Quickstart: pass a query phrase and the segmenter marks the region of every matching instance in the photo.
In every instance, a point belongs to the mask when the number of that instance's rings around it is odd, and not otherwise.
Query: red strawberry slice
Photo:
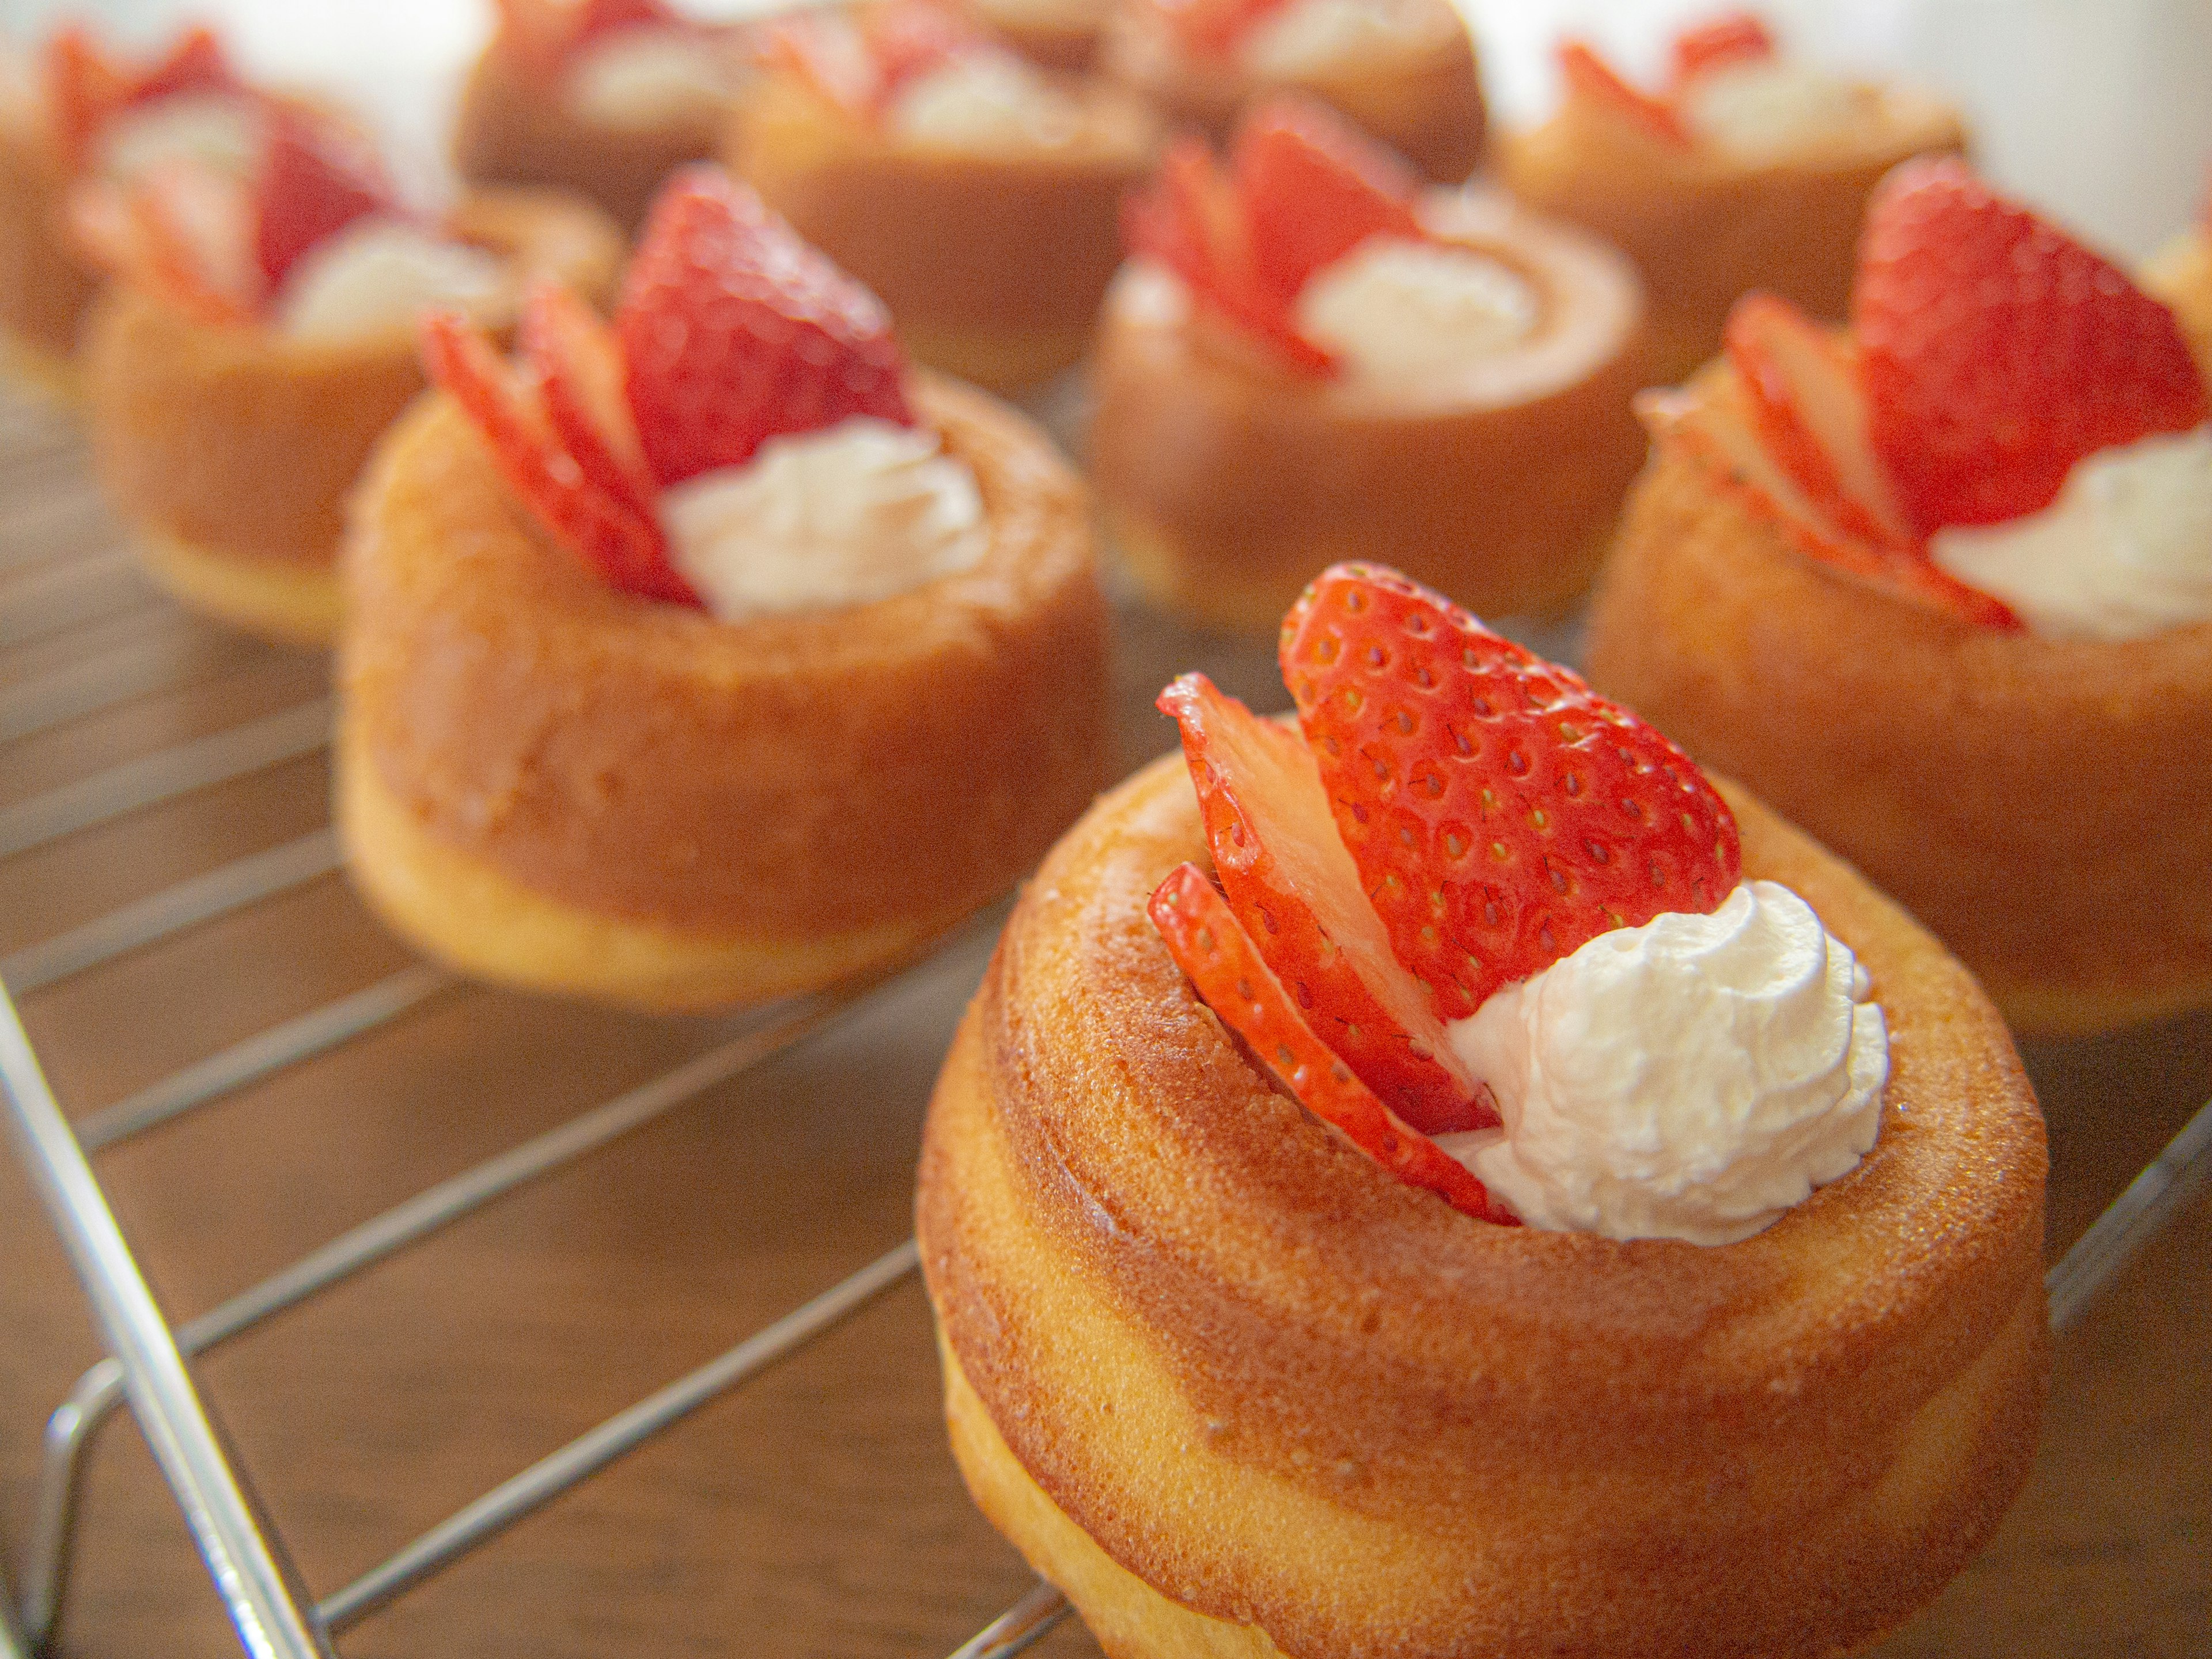
[[[366,138],[331,121],[314,118],[297,109],[280,106],[271,112],[259,188],[255,252],[266,284],[273,290],[306,252],[362,217],[396,210],[392,189],[378,155]]]
[[[79,24],[65,24],[49,40],[43,57],[45,106],[56,141],[73,169],[84,164],[98,131],[121,110],[134,105],[188,91],[245,93],[246,88],[229,63],[216,34],[203,25],[186,30],[161,62],[135,75],[110,58],[93,36]]]
[[[1154,260],[1180,277],[1198,303],[1267,347],[1286,368],[1318,377],[1335,373],[1335,358],[1297,333],[1286,300],[1262,277],[1242,198],[1202,141],[1188,137],[1170,145],[1149,189],[1127,199],[1123,214],[1123,241],[1133,255]]]
[[[1289,95],[1272,98],[1243,119],[1235,141],[1232,164],[1237,191],[1242,202],[1259,280],[1285,302],[1292,301],[1314,272],[1337,261],[1369,238],[1378,234],[1419,240],[1424,234],[1414,209],[1420,185],[1408,167],[1388,148],[1360,134],[1331,110],[1310,99]]]
[[[1425,1135],[1400,1119],[1314,1034],[1229,907],[1197,866],[1183,864],[1172,872],[1152,896],[1149,913],[1172,954],[1209,1008],[1238,1036],[1298,1102],[1406,1182],[1435,1191],[1454,1207],[1479,1219],[1510,1225],[1519,1219],[1491,1197],[1483,1183]]]
[[[1439,596],[1386,569],[1340,564],[1315,580],[1285,618],[1279,656],[1342,835],[1401,962],[1436,993],[1444,1018],[1471,1015],[1495,989],[1540,970],[1606,930],[1640,925],[1665,910],[1711,911],[1735,886],[1741,861],[1734,816],[1692,763],[1665,738],[1591,690],[1572,672],[1543,662]]]
[[[1559,45],[1558,59],[1568,95],[1612,110],[1649,136],[1674,145],[1687,146],[1691,137],[1672,105],[1654,98],[1624,79],[1583,40],[1570,39]]]
[[[431,313],[423,319],[421,332],[424,364],[432,380],[452,394],[486,440],[503,478],[554,538],[598,570],[614,587],[641,597],[696,606],[700,599],[670,562],[665,538],[656,520],[593,483],[560,442],[533,386],[517,380],[484,333],[455,313]]]
[[[1199,674],[1183,676],[1161,694],[1158,706],[1177,720],[1221,884],[1232,908],[1306,1018],[1333,1049],[1396,1114],[1425,1133],[1446,1133],[1496,1121],[1450,1051],[1425,988],[1401,967],[1339,835],[1312,757],[1296,729],[1256,717]]]
[[[1907,518],[1924,535],[1942,526],[1997,523],[2049,507],[2075,463],[2101,449],[2193,427],[2209,418],[2205,386],[2171,310],[2137,289],[2124,272],[2021,208],[1999,197],[1955,158],[1908,162],[1888,175],[1870,205],[1852,303],[1875,448],[1894,481]]]
[[[885,94],[883,77],[874,60],[845,19],[823,14],[804,11],[767,20],[753,38],[752,56],[763,70],[796,76],[831,103],[856,116],[872,119],[879,112]]]
[[[131,89],[127,102],[137,104],[185,93],[241,92],[246,89],[214,31],[204,24],[186,28],[165,58],[141,75]]]
[[[1674,84],[1677,88],[1703,73],[1733,64],[1765,60],[1776,56],[1776,42],[1760,19],[1746,11],[1726,15],[1680,33],[1674,42],[1672,55]]]
[[[881,87],[878,100],[887,99],[907,83],[934,71],[983,46],[983,37],[963,20],[929,0],[890,0],[865,15],[861,29],[864,43],[878,70]]]
[[[2004,603],[1954,578],[1932,562],[1923,543],[1851,534],[1825,514],[1785,471],[1755,432],[1747,412],[1716,398],[1649,392],[1638,400],[1638,409],[1656,441],[1677,440],[1708,466],[1714,488],[1735,496],[1758,520],[1771,526],[1795,550],[1834,572],[1903,601],[1945,614],[1975,626],[2019,632],[2023,623]]]
[[[1250,28],[1287,3],[1289,0],[1157,0],[1158,7],[1176,41],[1188,52],[1199,58],[1218,57],[1227,53]]]
[[[553,282],[538,283],[526,297],[519,330],[521,355],[536,369],[547,415],[558,440],[592,483],[651,519],[658,489],[647,463],[626,392],[626,373],[620,347],[609,326],[574,292]]]
[[[1737,301],[1724,331],[1723,348],[1746,394],[1757,432],[1771,455],[1818,509],[1849,535],[1911,549],[1916,543],[1868,435],[1869,416],[1854,348],[1842,334],[1814,323],[1789,302],[1771,295],[1753,294]]]
[[[802,240],[750,190],[713,167],[683,170],[660,193],[628,274],[614,325],[627,366],[629,400],[652,475],[665,487],[716,468],[742,464],[770,436],[819,430],[858,416],[912,425],[903,387],[904,361],[885,312],[872,295]]]

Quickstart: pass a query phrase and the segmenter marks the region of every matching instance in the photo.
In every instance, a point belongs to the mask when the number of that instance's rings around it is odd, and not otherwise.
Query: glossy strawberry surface
[[[1393,152],[1356,131],[1322,105],[1305,98],[1281,95],[1258,106],[1241,125],[1232,151],[1233,183],[1248,224],[1256,278],[1288,304],[1310,277],[1376,234],[1419,240],[1424,234],[1415,210],[1420,184],[1408,166]]]
[[[1405,1121],[1430,1133],[1470,1128],[1495,1119],[1452,1056],[1425,987],[1401,967],[1334,825],[1318,770],[1302,734],[1294,726],[1259,718],[1200,675],[1186,675],[1162,692],[1158,706],[1177,720],[1220,884],[1233,910],[1305,1019],[1353,1072]]]
[[[1148,912],[1170,950],[1206,1004],[1301,1104],[1402,1180],[1436,1192],[1455,1208],[1484,1221],[1515,1225],[1517,1218],[1492,1198],[1483,1183],[1425,1135],[1395,1115],[1316,1034],[1218,892],[1195,866],[1184,864],[1171,872],[1152,896]]]
[[[2099,450],[2193,427],[2209,417],[2205,386],[2172,311],[2136,288],[2124,271],[2021,207],[2001,198],[1960,161],[1950,158],[1906,163],[1887,178],[1870,205],[1850,313],[1869,402],[1871,439],[1915,530],[2002,522],[2050,506],[2075,463]]]
[[[765,438],[823,428],[857,416],[912,424],[903,388],[904,361],[881,302],[803,240],[749,189],[715,168],[702,167],[679,173],[659,197],[625,282],[615,325],[626,364],[628,397],[647,465],[663,487],[750,459]]]
[[[272,291],[307,251],[363,216],[397,211],[396,197],[380,160],[365,137],[332,121],[314,119],[299,110],[276,107],[269,117],[265,150],[257,191],[255,257],[265,283]]]
[[[1741,852],[1733,815],[1689,759],[1655,730],[1588,688],[1572,672],[1540,660],[1443,599],[1390,571],[1340,564],[1315,580],[1284,622],[1280,662],[1342,836],[1402,964],[1430,986],[1444,1019],[1467,1017],[1498,988],[1540,971],[1603,931],[1639,925],[1666,910],[1710,912],[1737,884]]]

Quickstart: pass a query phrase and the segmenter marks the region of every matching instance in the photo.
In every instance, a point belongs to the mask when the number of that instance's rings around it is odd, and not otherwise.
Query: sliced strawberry
[[[661,192],[629,270],[615,325],[627,365],[629,400],[652,474],[664,487],[718,467],[742,464],[769,436],[822,429],[858,416],[912,425],[903,388],[904,360],[882,305],[766,209],[751,190],[710,166],[681,172]]]
[[[1760,19],[1747,11],[1725,15],[1679,33],[1674,43],[1672,55],[1674,84],[1677,88],[1701,74],[1728,64],[1770,59],[1776,55],[1776,42]]]
[[[82,25],[63,25],[48,41],[43,58],[45,105],[56,142],[73,169],[84,165],[98,132],[118,112],[131,106],[185,92],[244,92],[247,89],[229,63],[217,37],[204,25],[185,30],[162,60],[136,74],[112,60]]]
[[[1542,661],[1438,596],[1386,569],[1340,564],[1315,580],[1285,618],[1279,656],[1342,835],[1401,962],[1433,989],[1445,1019],[1471,1015],[1495,989],[1540,970],[1606,930],[1640,925],[1665,910],[1711,911],[1736,884],[1741,859],[1734,817],[1692,762],[1662,736],[1591,690],[1572,672]]]
[[[555,538],[592,566],[616,588],[644,598],[698,606],[698,595],[673,568],[659,522],[594,483],[560,443],[534,386],[516,378],[484,333],[455,313],[431,313],[422,319],[421,335],[423,359],[429,378],[453,395],[484,438],[505,481]]]
[[[1242,37],[1257,23],[1288,3],[1288,0],[1155,0],[1171,34],[1185,51],[1198,58],[1218,58],[1229,52]]]
[[[560,441],[592,483],[650,519],[657,491],[627,398],[625,368],[620,347],[609,326],[573,291],[548,281],[534,287],[526,297],[520,325],[520,352],[537,371],[546,413]]]
[[[1670,144],[1682,146],[1691,143],[1688,132],[1671,104],[1654,98],[1624,79],[1582,39],[1569,39],[1558,46],[1558,60],[1569,96],[1590,102],[1620,114],[1648,135]]]
[[[165,58],[139,75],[127,100],[134,105],[185,93],[240,92],[246,90],[214,31],[204,24],[190,27],[179,36]]]
[[[72,190],[69,200],[70,228],[80,247],[92,262],[122,280],[165,300],[197,322],[218,327],[251,321],[262,297],[258,273],[244,256],[252,211],[247,189],[240,181],[187,163],[170,163],[130,184],[88,179]]]
[[[1328,375],[1336,372],[1335,358],[1296,331],[1288,301],[1261,277],[1242,200],[1202,141],[1186,137],[1170,147],[1150,187],[1124,203],[1123,239],[1132,254],[1157,261],[1180,277],[1198,303],[1271,349],[1288,367],[1304,374]]]
[[[842,17],[813,11],[802,11],[767,19],[753,35],[754,60],[766,71],[795,76],[831,103],[860,118],[872,118],[880,111],[885,92],[882,74],[857,32]]]
[[[1401,1117],[1425,1133],[1446,1133],[1495,1121],[1449,1049],[1425,988],[1401,967],[1336,830],[1313,757],[1296,729],[1256,717],[1199,674],[1183,676],[1161,694],[1158,706],[1177,720],[1220,882],[1232,908],[1307,1019],[1340,1057]]]
[[[1906,517],[1923,535],[1942,526],[1990,524],[2040,511],[2054,500],[2073,465],[2098,450],[2196,426],[2208,419],[2207,391],[2172,313],[2136,288],[2124,271],[1990,189],[1959,160],[1908,162],[1888,175],[1870,204],[1852,304],[1875,448],[1895,483]]]
[[[393,191],[379,157],[368,140],[335,122],[315,118],[300,109],[279,106],[271,112],[259,188],[255,253],[267,286],[274,290],[306,252],[363,216],[397,210]]]
[[[1638,404],[1656,441],[1678,441],[1708,465],[1714,488],[1735,496],[1757,520],[1771,526],[1796,552],[1840,574],[1902,600],[1955,617],[1971,625],[2019,632],[2022,623],[2003,602],[1957,580],[1932,562],[1923,544],[1851,533],[1826,516],[1778,462],[1772,451],[1755,434],[1749,416],[1716,399],[1669,392],[1647,395]]]
[[[1747,395],[1758,434],[1775,460],[1820,510],[1847,534],[1908,548],[1915,542],[1868,435],[1868,412],[1854,347],[1838,332],[1815,324],[1787,301],[1771,295],[1753,293],[1736,301],[1724,330],[1723,348]]]
[[[1454,1207],[1478,1219],[1516,1225],[1518,1219],[1491,1197],[1483,1183],[1422,1133],[1401,1120],[1314,1034],[1220,894],[1194,865],[1183,864],[1172,872],[1152,896],[1149,913],[1172,954],[1207,1006],[1300,1103],[1405,1182],[1435,1191]]]
[[[930,0],[889,0],[864,14],[861,29],[863,41],[876,66],[881,88],[878,99],[887,99],[907,83],[944,67],[982,46],[983,39],[971,24]]]
[[[1407,166],[1388,148],[1365,137],[1327,107],[1310,99],[1287,94],[1267,100],[1243,119],[1234,143],[1232,165],[1259,280],[1286,303],[1293,301],[1314,272],[1337,261],[1372,235],[1419,239],[1424,234],[1414,209],[1420,185]]]

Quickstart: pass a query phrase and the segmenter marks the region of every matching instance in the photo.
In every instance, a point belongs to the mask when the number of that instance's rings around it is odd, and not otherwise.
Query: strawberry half
[[[1335,358],[1300,335],[1292,323],[1289,301],[1262,274],[1243,200],[1202,140],[1186,137],[1170,146],[1149,188],[1125,202],[1122,239],[1132,254],[1162,264],[1182,281],[1198,303],[1270,349],[1286,367],[1321,377],[1335,373]]]
[[[1861,246],[1851,320],[1860,347],[1873,447],[1894,481],[1906,517],[1923,535],[1943,526],[1997,523],[2048,507],[2075,462],[2101,449],[2196,426],[2209,418],[2205,386],[2171,310],[2137,289],[2124,271],[1992,191],[1959,161],[1945,158],[1905,163],[1889,174],[1873,199]]]
[[[1177,720],[1220,884],[1232,908],[1303,1013],[1331,1048],[1398,1115],[1425,1133],[1446,1133],[1496,1121],[1450,1051],[1425,987],[1401,967],[1337,831],[1313,757],[1297,730],[1257,716],[1198,674],[1176,680],[1158,699],[1160,708]]]
[[[1691,139],[1674,108],[1668,102],[1652,97],[1620,76],[1584,40],[1569,38],[1557,48],[1558,63],[1569,95],[1611,109],[1650,137],[1674,146],[1686,146]]]
[[[1771,295],[1753,293],[1736,301],[1725,326],[1723,348],[1747,396],[1758,434],[1770,453],[1814,505],[1847,534],[1910,550],[1916,543],[1869,436],[1869,416],[1854,348],[1840,332],[1816,325],[1789,302]]]
[[[1748,12],[1728,14],[1680,32],[1674,40],[1672,51],[1673,82],[1677,89],[1699,75],[1727,64],[1769,59],[1776,55],[1776,42],[1760,19]]]
[[[1206,1005],[1299,1103],[1403,1181],[1436,1192],[1455,1207],[1478,1219],[1516,1225],[1518,1219],[1492,1199],[1481,1182],[1425,1135],[1401,1121],[1314,1034],[1222,896],[1195,866],[1185,863],[1170,873],[1152,896],[1148,912],[1169,948]]]
[[[1923,543],[1851,534],[1821,512],[1784,469],[1758,435],[1747,410],[1712,397],[1692,397],[1669,392],[1642,394],[1637,409],[1656,441],[1677,441],[1705,465],[1714,489],[1733,496],[1759,520],[1773,527],[1796,552],[1835,573],[1889,596],[1978,627],[2019,632],[2023,626],[2016,614],[1998,599],[1958,580],[1931,562]]]
[[[672,565],[663,532],[651,511],[611,493],[591,478],[562,445],[534,386],[516,377],[483,331],[453,313],[431,313],[422,319],[421,337],[424,364],[432,380],[452,394],[486,441],[501,473],[527,508],[559,541],[597,569],[614,587],[641,597],[697,606],[700,599]]]
[[[661,191],[628,273],[614,325],[627,368],[628,398],[651,474],[664,487],[716,468],[742,464],[770,436],[822,429],[858,416],[913,424],[903,388],[904,361],[880,301],[804,241],[750,190],[711,166],[684,169]]]
[[[1741,855],[1734,816],[1690,760],[1659,733],[1591,690],[1572,672],[1543,662],[1446,600],[1390,571],[1340,564],[1313,582],[1285,620],[1279,657],[1342,836],[1401,963],[1431,988],[1445,1019],[1469,1016],[1498,988],[1540,971],[1603,931],[1640,925],[1663,911],[1711,911],[1737,884]]]
[[[625,391],[626,375],[621,349],[609,326],[572,290],[547,281],[534,286],[526,297],[518,335],[521,355],[536,368],[547,416],[560,441],[591,483],[650,518],[658,489],[647,465]]]
[[[1325,106],[1309,98],[1285,94],[1260,105],[1241,124],[1234,143],[1231,164],[1236,191],[1242,203],[1257,279],[1286,303],[1292,302],[1310,276],[1376,234],[1419,240],[1424,234],[1414,206],[1421,186],[1409,167],[1389,149],[1363,136]]]
[[[367,139],[332,121],[316,119],[299,110],[279,106],[271,110],[259,184],[255,254],[267,289],[274,290],[305,252],[362,217],[396,210],[396,197],[380,159]]]

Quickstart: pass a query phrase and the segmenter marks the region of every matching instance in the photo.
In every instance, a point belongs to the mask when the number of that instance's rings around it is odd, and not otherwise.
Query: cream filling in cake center
[[[1872,101],[1868,91],[1856,83],[1806,65],[1769,58],[1725,64],[1695,76],[1681,92],[1678,106],[1694,135],[1747,161],[1770,158],[1828,143],[1866,120]]]
[[[1745,882],[1710,915],[1676,912],[1599,935],[1541,972],[1503,989],[1446,1031],[1455,1054],[1495,1094],[1504,1127],[1437,1136],[1438,1146],[1472,1170],[1529,1226],[1623,1238],[1670,1237],[1711,1246],[1758,1233],[1816,1188],[1849,1172],[1875,1142],[1889,1062],[1886,1023],[1864,969],[1802,898],[1778,883]]]
[[[1016,153],[1064,148],[1080,138],[1087,123],[1084,106],[1018,58],[1000,51],[964,53],[950,63],[919,76],[899,90],[888,112],[889,128],[900,137],[915,143],[984,153]]]
[[[648,131],[675,123],[712,123],[726,113],[738,88],[743,72],[713,40],[691,30],[646,25],[615,30],[580,52],[568,70],[564,90],[569,106],[588,121],[623,131]]]
[[[1539,301],[1531,284],[1503,262],[1465,247],[1397,237],[1375,235],[1308,280],[1295,304],[1294,320],[1302,336],[1336,355],[1352,379],[1397,385],[1449,377],[1474,362],[1512,349],[1528,337],[1538,324]]]
[[[1450,14],[1424,0],[1291,0],[1254,24],[1237,43],[1236,58],[1246,72],[1264,79],[1289,81],[1311,77],[1346,65],[1391,61],[1430,46],[1446,37],[1454,25]]]
[[[659,507],[675,564],[716,617],[727,621],[872,603],[973,567],[988,548],[988,534],[975,477],[966,464],[945,453],[936,432],[857,416],[823,431],[770,438],[743,465],[710,471],[664,490]]]
[[[502,323],[514,307],[514,295],[507,263],[482,249],[449,240],[422,226],[380,214],[359,220],[315,246],[291,269],[275,299],[274,319],[278,330],[295,341],[331,344],[407,331],[424,309],[440,306],[458,308],[482,324]]]

